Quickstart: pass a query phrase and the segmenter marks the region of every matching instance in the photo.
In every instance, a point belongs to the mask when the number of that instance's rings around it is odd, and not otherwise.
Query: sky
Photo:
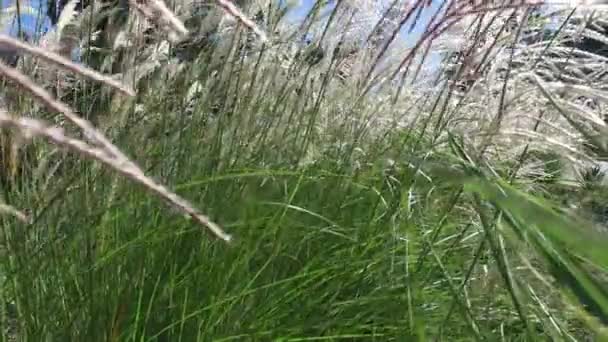
[[[50,25],[50,20],[46,16],[46,0],[28,0],[29,3],[32,8],[28,14],[26,10],[22,9],[21,21],[22,29],[29,35],[34,35],[38,30],[43,32],[49,29]],[[9,33],[14,36],[18,31],[18,27],[16,19],[12,20],[9,19],[5,24],[7,26],[1,28],[4,33]],[[14,4],[13,0],[1,0],[3,12]],[[26,4],[26,1],[22,2]]]
[[[28,35],[33,36],[38,32],[47,32],[50,28],[50,23],[48,18],[46,18],[46,4],[47,0],[22,0],[22,3],[29,3],[31,7],[30,13],[22,9],[21,22],[22,28]],[[431,8],[424,10],[418,23],[411,33],[408,33],[409,25],[404,25],[399,38],[405,41],[407,46],[412,46],[419,38],[431,16],[437,8],[441,0],[434,0]],[[296,22],[304,18],[308,12],[312,9],[316,0],[301,0],[299,6],[288,13],[288,18]],[[9,33],[16,36],[18,26],[16,20],[9,20],[4,27],[1,28],[4,33]],[[11,6],[15,0],[0,0],[2,11]],[[428,63],[435,64],[439,62],[437,55],[431,57]],[[337,0],[329,0],[328,11],[335,6]],[[388,3],[391,0],[376,0]],[[352,1],[350,0],[340,0],[343,1]]]
[[[36,27],[41,25],[43,32],[49,29],[50,24],[48,18],[45,17],[44,21],[40,21],[37,13],[28,13],[30,14],[22,14],[21,18],[23,28],[28,34],[32,34],[36,32]],[[315,0],[302,0],[300,5],[289,13],[289,18],[296,21],[304,17],[313,7]],[[414,41],[419,37],[424,26],[423,24],[427,22],[432,12],[432,9],[424,12],[419,25],[415,28],[413,33],[409,35],[405,32],[402,33],[401,37],[409,41]],[[35,12],[39,10],[43,16],[46,12],[46,0],[28,0]],[[11,31],[10,32],[15,34],[17,27],[16,23],[13,25],[7,25],[10,27],[4,27],[3,32]],[[0,0],[2,3],[2,8],[10,7],[14,1],[10,0]],[[330,7],[336,6],[335,5],[336,0],[330,1]]]
[[[404,40],[406,47],[412,47],[420,38],[432,16],[437,10],[442,0],[434,0],[431,6],[423,11],[416,25],[411,32],[408,32],[410,28],[408,22],[401,30],[398,39]],[[288,19],[296,22],[303,19],[306,15],[313,7],[316,0],[301,0],[300,6],[292,10],[288,15]],[[425,60],[425,66],[434,69],[441,63],[441,57],[437,54],[432,54]],[[328,11],[335,6],[337,0],[330,0]],[[383,1],[386,5],[393,1],[389,0],[374,0],[377,1]],[[351,0],[341,0],[344,1],[353,1]]]
[[[424,11],[421,16],[419,22],[411,33],[407,32],[408,28],[404,27],[401,32],[400,38],[405,40],[411,44],[417,41],[424,29],[430,18],[440,3],[440,0],[434,0],[432,6]],[[303,19],[309,11],[314,7],[315,0],[301,0],[301,4],[289,13],[288,17],[293,20]],[[336,0],[330,1],[330,8],[335,7]],[[375,0],[378,1],[383,1],[388,4],[390,0]],[[341,0],[345,2],[350,0]]]

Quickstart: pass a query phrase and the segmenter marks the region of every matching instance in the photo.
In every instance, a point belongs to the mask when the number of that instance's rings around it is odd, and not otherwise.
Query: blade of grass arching
[[[430,252],[438,266],[439,266],[444,278],[448,282],[449,289],[454,301],[457,302],[463,316],[467,322],[467,326],[470,330],[476,340],[479,341],[485,340],[479,329],[478,325],[474,318],[469,306],[461,299],[460,292],[457,288],[453,282],[452,278],[442,262],[439,256],[432,247]]]
[[[573,261],[569,254],[578,255],[585,257],[594,264],[604,267],[608,264],[607,238],[581,223],[559,214],[547,204],[538,199],[519,191],[502,181],[496,180],[492,183],[479,177],[470,177],[465,181],[465,187],[467,191],[476,193],[490,201],[505,213],[504,217],[520,238],[532,244],[551,266],[552,273],[563,285],[574,293],[578,300],[588,307],[593,307],[594,314],[601,320],[608,321],[608,293],[592,276]]]
[[[504,246],[501,242],[501,237],[496,228],[496,223],[500,218],[500,213],[496,213],[494,220],[490,221],[486,216],[483,210],[483,205],[478,195],[475,193],[475,209],[480,219],[480,221],[485,233],[485,239],[489,244],[490,250],[493,254],[493,256],[498,265],[498,269],[504,282],[513,303],[522,323],[524,324],[528,338],[533,338],[532,331],[526,315],[522,301],[519,295],[519,290],[514,279],[509,265]]]
[[[343,229],[340,225],[321,215],[299,206],[284,203],[274,202],[261,202],[260,204],[264,205],[268,205],[281,207],[285,210],[286,209],[291,210],[309,215],[318,219],[328,224],[330,226],[321,230],[321,232],[328,233],[354,242],[354,239],[336,230],[330,228],[336,228]]]
[[[472,260],[462,281],[458,289],[458,293],[463,290],[471,278],[477,264],[486,248],[486,240],[484,235],[481,240],[473,256],[473,260]],[[447,323],[458,304],[455,298],[451,303],[450,307],[440,326],[439,335],[441,338],[443,333],[443,328],[447,326]]]
[[[157,231],[151,229],[151,230],[141,234],[135,239],[130,240],[119,246],[111,250],[100,250],[101,254],[97,257],[97,261],[91,265],[92,269],[98,269],[110,263],[114,258],[118,258],[121,253],[125,255],[127,251],[132,248],[139,243],[143,243],[147,239],[158,233]]]
[[[553,210],[547,202],[518,190],[504,180],[495,179],[493,183],[479,176],[481,174],[474,166],[467,171],[472,171],[476,176],[450,175],[445,175],[446,178],[459,184],[464,184],[467,192],[476,192],[494,202],[500,200],[500,208],[505,208],[518,213],[525,222],[533,223],[540,226],[544,223],[555,228],[544,233],[550,233],[558,240],[567,245],[577,246],[579,251],[585,251],[584,254],[589,256],[586,244],[587,240],[597,242],[597,237],[602,241],[608,241],[607,237],[601,236],[593,230],[580,228],[581,222],[573,222],[573,218],[566,217]],[[603,253],[602,247],[592,247],[591,255],[601,259],[590,258],[600,265],[608,265],[608,253]],[[464,151],[455,140],[451,140],[452,145],[456,147],[455,151],[464,159],[468,159],[467,155],[461,155]],[[524,151],[518,160],[521,165],[526,156]],[[572,230],[563,227],[565,221],[567,225],[577,226]],[[575,239],[569,235],[572,231],[578,232]],[[544,219],[539,220],[540,214]]]
[[[270,234],[275,234],[275,239],[279,240],[278,236],[281,234],[287,234],[288,232],[282,229],[283,223],[289,208],[300,188],[304,179],[304,175],[302,172],[298,178],[297,182],[289,195],[287,203],[280,205],[284,208],[279,211],[269,220],[269,224],[275,228],[270,230]],[[273,250],[263,266],[259,269],[254,277],[248,281],[247,285],[241,291],[242,296],[238,298],[244,298],[246,293],[249,293],[254,282],[269,265],[276,259],[284,246],[278,242],[273,245]],[[238,302],[236,299],[210,312],[214,317],[215,324],[219,324],[230,311],[231,311]],[[237,270],[238,263],[235,263],[232,268],[231,273]],[[210,317],[209,321],[212,321]]]
[[[156,341],[161,335],[175,327],[182,324],[187,321],[203,315],[209,316],[209,312],[217,308],[222,308],[246,296],[267,290],[277,288],[280,286],[292,283],[300,284],[302,282],[325,281],[326,279],[334,276],[342,270],[342,265],[337,265],[328,268],[320,269],[308,272],[300,273],[288,278],[282,279],[250,289],[228,297],[224,297],[220,296],[216,301],[182,316],[182,318],[161,329],[154,335],[149,337],[148,342]],[[367,261],[360,262],[361,266],[367,265]]]
[[[546,317],[549,323],[544,326],[551,326],[550,336],[555,340],[568,340],[574,342],[577,340],[563,327],[565,327],[564,323],[559,320],[549,309],[548,305],[537,294],[533,287],[528,284],[526,287],[529,292],[532,299],[538,306],[538,307]]]
[[[332,179],[332,182],[343,182],[362,190],[372,190],[371,186],[358,182],[350,176],[323,170],[315,171],[315,174],[307,174],[302,171],[264,169],[260,170],[253,169],[249,170],[236,170],[232,173],[227,173],[215,175],[181,184],[175,186],[176,189],[181,191],[200,187],[217,182],[231,180],[237,181],[249,178],[258,178],[262,179],[282,177],[287,178],[296,178],[309,181],[314,181],[321,177],[325,179]],[[372,179],[368,178],[367,180],[379,180],[378,176]]]
[[[278,252],[275,252],[269,256],[265,262],[258,268],[256,272],[247,282],[240,291],[240,295],[233,296],[233,300],[230,300],[220,306],[210,308],[208,316],[208,320],[211,322],[211,318],[214,318],[213,325],[219,325],[236,305],[239,303],[239,299],[244,298],[256,288],[252,288],[255,283],[263,273],[263,272],[267,270],[274,261],[277,256]],[[238,262],[236,262],[229,273],[232,274],[238,269]],[[252,258],[256,248],[250,257],[243,257],[243,260],[250,258]],[[223,293],[219,298],[225,298],[226,294]],[[277,251],[279,250],[278,243],[275,246]],[[184,319],[182,325],[186,322]],[[217,310],[210,310],[214,308]],[[184,316],[182,315],[182,320]]]
[[[518,290],[510,269],[502,238],[496,229],[496,224],[501,218],[501,214],[500,210],[496,211],[493,216],[492,220],[489,220],[484,211],[483,206],[478,194],[474,195],[474,208],[479,218],[485,234],[482,242],[487,241],[494,258],[498,265],[499,271],[522,323],[524,324],[528,338],[532,338],[532,331],[526,315],[524,309]],[[449,133],[449,144],[454,154],[460,157],[468,167],[475,168],[475,164],[471,158],[464,149],[461,142],[457,141],[455,136]]]
[[[588,325],[605,339],[608,339],[608,332],[604,327],[608,322],[608,293],[605,285],[600,283],[590,274],[585,270],[565,251],[547,241],[544,236],[536,232],[531,232],[525,236],[529,239],[528,240],[547,261],[549,265],[549,271],[562,287],[561,292],[572,301],[581,304],[582,308],[585,312],[582,316]],[[524,229],[524,224],[514,217],[505,215],[506,219],[510,226],[520,229]],[[590,321],[589,316],[594,317],[594,319]],[[599,325],[592,321],[600,321]]]
[[[469,192],[475,192],[493,202],[499,207],[510,213],[529,226],[533,227],[532,231],[538,231],[550,241],[573,253],[589,259],[592,263],[604,267],[608,267],[608,251],[605,247],[608,243],[608,237],[593,229],[588,228],[586,224],[578,219],[561,214],[554,210],[550,204],[546,201],[523,192],[501,180],[497,179],[491,182],[477,177],[470,177],[465,180],[465,189]]]

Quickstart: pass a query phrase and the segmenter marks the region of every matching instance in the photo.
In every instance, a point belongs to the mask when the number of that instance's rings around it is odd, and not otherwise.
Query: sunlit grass
[[[553,172],[541,171],[541,177],[521,176],[520,171],[535,154],[527,148],[507,161],[483,157],[486,150],[451,128],[456,116],[463,115],[449,104],[452,92],[412,104],[405,91],[396,99],[394,88],[360,97],[361,86],[332,80],[337,64],[331,61],[316,68],[295,57],[287,67],[276,61],[276,48],[265,45],[246,56],[237,53],[247,33],[237,29],[222,60],[211,44],[200,51],[200,57],[174,74],[160,70],[141,79],[135,100],[117,100],[86,83],[75,83],[75,90],[62,99],[103,129],[105,134],[146,172],[192,202],[234,238],[229,244],[209,236],[179,212],[169,212],[160,200],[97,164],[61,153],[36,142],[34,169],[3,188],[6,204],[30,210],[30,225],[10,216],[2,216],[1,298],[4,340],[177,341],[274,341],[545,340],[605,339],[608,313],[606,235],[579,216],[571,215],[559,204],[592,193],[596,202],[605,190],[587,175],[582,186],[567,188]],[[19,106],[46,114],[25,100]],[[394,125],[389,118],[400,115],[406,119]],[[546,169],[560,167],[543,161]]]

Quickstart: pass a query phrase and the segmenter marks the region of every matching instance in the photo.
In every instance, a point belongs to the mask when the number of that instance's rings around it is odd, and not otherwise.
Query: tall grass
[[[322,22],[320,2],[298,28],[285,22],[285,10],[268,3],[239,9],[239,15],[251,18],[257,9],[264,9],[263,22],[222,20],[222,8],[210,7],[207,17],[197,18],[218,31],[219,41],[213,42],[200,32],[173,46],[163,31],[145,31],[151,41],[145,42],[141,17],[129,17],[122,33],[105,26],[108,53],[86,37],[82,61],[135,87],[137,95],[129,100],[83,80],[69,79],[70,92],[56,92],[58,98],[88,120],[142,172],[186,198],[234,238],[229,243],[209,237],[179,211],[169,213],[159,200],[134,183],[109,171],[130,165],[93,162],[56,149],[66,144],[34,129],[41,119],[64,127],[61,133],[109,155],[105,141],[74,131],[68,123],[24,94],[12,92],[6,109],[18,117],[2,116],[0,125],[47,139],[56,146],[35,140],[11,153],[24,171],[9,177],[3,186],[3,202],[28,214],[28,220],[2,215],[1,297],[3,340],[181,341],[438,340],[605,340],[608,313],[606,233],[586,220],[582,203],[574,213],[563,205],[591,195],[599,203],[606,189],[589,173],[574,185],[551,160],[578,161],[596,158],[579,147],[555,149],[582,139],[598,137],[586,131],[590,120],[574,119],[545,126],[543,116],[572,114],[574,110],[555,98],[559,84],[527,81],[525,89],[549,100],[532,109],[548,113],[524,127],[526,138],[505,140],[514,123],[509,120],[529,107],[507,103],[504,93],[511,89],[513,75],[500,78],[483,62],[473,66],[480,82],[494,78],[502,92],[456,94],[451,82],[438,82],[435,91],[411,87],[421,75],[416,64],[425,61],[425,40],[455,13],[438,9],[416,51],[403,52],[389,38],[425,8],[422,1],[413,3],[396,22],[381,14],[377,25],[388,24],[384,39],[371,39],[357,51],[355,64],[367,72],[339,81],[340,56],[334,48],[352,43],[342,29],[361,29],[347,2],[339,2]],[[48,75],[31,59],[24,59],[18,69],[48,88]],[[480,13],[471,30],[494,30],[496,22],[483,22],[495,10]],[[309,46],[295,44],[299,34],[320,32]],[[534,80],[530,63],[510,73]],[[252,25],[268,34],[268,41],[251,40]],[[572,141],[548,135],[558,126],[572,135]],[[310,56],[320,50],[324,55],[316,65]],[[502,24],[488,36],[500,40]],[[584,94],[603,94],[601,89],[587,87]],[[174,9],[184,20],[186,5]],[[498,42],[480,53],[489,55]],[[474,33],[468,44],[480,44]],[[508,33],[516,40],[522,30]]]

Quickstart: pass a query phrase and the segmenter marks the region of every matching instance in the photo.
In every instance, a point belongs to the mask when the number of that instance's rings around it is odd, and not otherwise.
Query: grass
[[[58,151],[36,139],[25,151],[37,157],[23,160],[25,172],[2,187],[5,202],[16,208],[29,208],[31,221],[26,223],[13,216],[2,216],[2,255],[0,259],[3,340],[60,341],[264,341],[555,340],[603,340],[607,338],[608,296],[605,285],[608,262],[605,233],[594,229],[579,215],[570,215],[559,203],[575,196],[550,171],[537,178],[520,174],[536,155],[527,148],[503,160],[483,155],[492,148],[485,138],[479,147],[450,124],[459,114],[442,95],[426,103],[411,103],[415,94],[402,89],[402,98],[394,100],[380,90],[365,97],[332,79],[337,63],[324,64],[322,72],[296,61],[287,72],[277,64],[269,47],[246,58],[235,53],[246,32],[237,29],[229,46],[232,53],[217,63],[218,51],[209,47],[177,74],[149,74],[133,100],[113,97],[84,81],[74,82],[74,90],[61,99],[100,127],[111,142],[139,164],[144,172],[182,195],[235,238],[228,243],[209,234],[178,210],[172,211],[142,187],[101,164]],[[50,121],[58,118],[35,106],[27,96],[14,95],[12,111],[32,111]],[[604,188],[593,182],[592,191],[576,190],[603,199]],[[396,125],[386,117],[403,114],[407,110],[407,125]],[[187,95],[196,81],[200,86],[193,97]],[[543,161],[546,168],[558,167]]]

